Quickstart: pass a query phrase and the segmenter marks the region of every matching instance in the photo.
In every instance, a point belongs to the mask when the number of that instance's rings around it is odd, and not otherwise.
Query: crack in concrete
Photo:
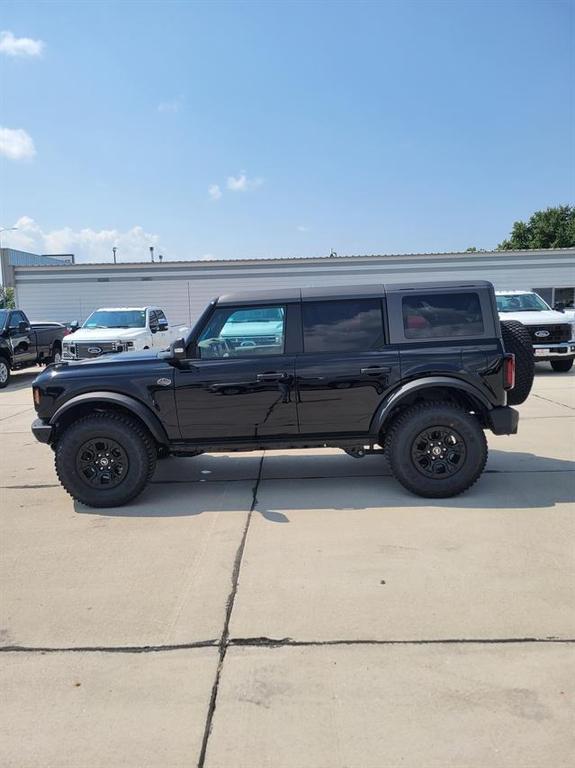
[[[0,647],[0,653],[36,653],[40,654],[57,653],[124,653],[128,654],[151,653],[184,650],[208,647],[218,647],[218,639],[208,640],[177,644],[133,646],[77,646],[67,647],[45,646],[27,646],[9,645]]]
[[[262,647],[267,648],[298,647],[351,646],[387,646],[450,645],[467,644],[472,645],[527,644],[575,644],[575,638],[543,637],[464,638],[400,639],[389,639],[385,640],[369,639],[298,640],[288,637],[280,638],[260,637],[227,638],[225,651],[231,647]],[[0,647],[0,653],[25,653],[32,654],[79,653],[136,654],[147,653],[157,653],[204,648],[214,648],[222,651],[221,638],[175,644],[132,646],[72,646],[68,647],[52,646],[31,646],[9,645]]]
[[[257,503],[257,494],[261,480],[265,453],[261,456],[258,473],[252,492],[252,501],[247,517],[245,528],[235,557],[232,575],[232,587],[226,603],[226,611],[224,625],[219,644],[219,659],[210,699],[198,763],[198,768],[204,768],[209,740],[212,731],[213,719],[217,704],[218,691],[224,662],[229,644],[229,627],[238,588],[240,570],[251,520]]]
[[[533,396],[537,398],[550,403],[553,404],[561,406],[570,410],[575,410],[572,406],[561,403],[546,397],[533,393]],[[554,418],[561,418],[561,416],[557,417]],[[550,418],[552,417],[547,417]]]

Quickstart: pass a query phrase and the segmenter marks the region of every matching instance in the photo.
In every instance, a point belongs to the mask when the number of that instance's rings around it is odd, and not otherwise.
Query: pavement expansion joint
[[[265,452],[261,456],[257,475],[252,492],[252,500],[243,533],[234,561],[234,565],[232,573],[232,586],[227,600],[225,620],[219,644],[219,659],[211,694],[198,763],[198,768],[204,768],[209,740],[211,734],[214,714],[216,709],[218,692],[223,666],[229,643],[229,627],[238,587],[240,570],[253,512],[257,504],[257,495],[262,476],[263,465]]]

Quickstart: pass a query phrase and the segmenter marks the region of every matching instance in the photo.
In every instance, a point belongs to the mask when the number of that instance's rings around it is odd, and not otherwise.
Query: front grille
[[[114,342],[96,342],[92,343],[76,343],[76,355],[78,359],[82,359],[99,357],[100,355],[119,351]]]
[[[561,343],[570,341],[571,335],[571,328],[570,324],[558,324],[554,325],[549,325],[527,326],[529,332],[533,343],[543,345],[548,344]],[[539,336],[535,335],[539,332],[548,332],[549,335]]]

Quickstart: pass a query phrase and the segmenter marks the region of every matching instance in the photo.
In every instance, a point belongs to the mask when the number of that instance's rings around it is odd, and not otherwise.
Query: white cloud
[[[17,57],[22,57],[26,56],[35,57],[41,55],[44,47],[44,42],[40,40],[36,40],[24,37],[20,38],[15,37],[11,31],[2,31],[0,34],[0,53],[10,56]]]
[[[201,255],[198,260],[203,261],[217,260],[218,257],[212,254],[209,253]]]
[[[7,233],[6,242],[7,247],[43,254],[58,253],[74,253],[78,262],[112,262],[112,247],[116,245],[118,262],[150,261],[149,246],[157,246],[159,239],[158,235],[147,232],[139,225],[123,232],[116,229],[96,230],[89,228],[74,231],[70,226],[45,232],[36,221],[27,216],[23,216],[16,223],[17,230]]]
[[[220,186],[217,184],[211,184],[208,189],[208,193],[211,199],[215,201],[219,200],[222,196],[222,192]]]
[[[265,181],[260,177],[249,179],[245,172],[246,171],[241,171],[239,177],[229,176],[227,179],[227,188],[232,191],[238,191],[243,192],[260,187]]]
[[[179,112],[183,105],[183,101],[182,96],[174,99],[163,102],[158,105],[158,111],[161,113],[175,113]]]
[[[299,225],[296,227],[297,231],[304,233],[309,231],[309,227],[303,225]]]
[[[13,160],[28,160],[34,157],[36,153],[34,143],[30,135],[24,129],[13,129],[5,128],[0,126],[0,155],[3,155]]]

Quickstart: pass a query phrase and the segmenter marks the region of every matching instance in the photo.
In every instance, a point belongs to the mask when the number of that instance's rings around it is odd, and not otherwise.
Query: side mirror
[[[18,332],[21,333],[25,333],[29,331],[30,331],[30,327],[27,322],[23,321],[20,321],[18,325]]]
[[[563,302],[559,302],[554,305],[553,309],[560,312],[564,312],[565,308],[565,304]]]
[[[72,333],[79,329],[79,323],[77,320],[70,322],[70,332]]]
[[[168,330],[168,325],[167,321],[161,320],[159,321],[158,322],[158,330],[160,331],[164,331]]]
[[[186,358],[186,344],[184,338],[179,338],[173,342],[170,346],[170,353],[171,359],[178,360],[182,360]]]

